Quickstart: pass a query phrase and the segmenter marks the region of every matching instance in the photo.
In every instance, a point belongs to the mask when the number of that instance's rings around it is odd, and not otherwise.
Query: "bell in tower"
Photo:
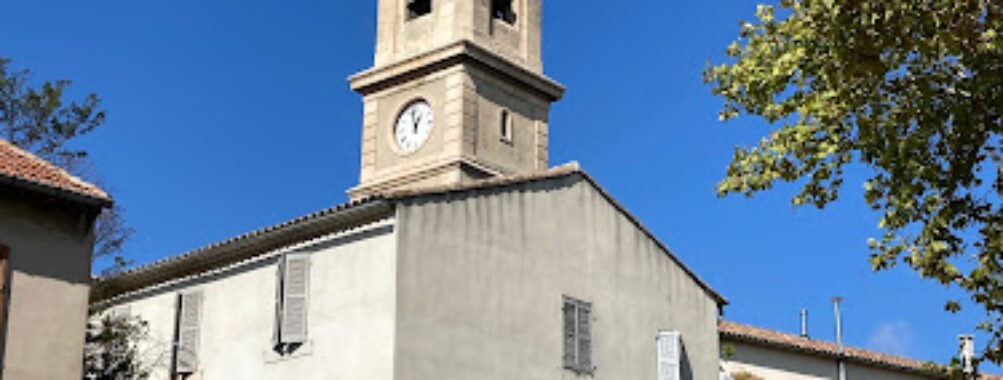
[[[352,88],[363,96],[364,108],[360,185],[348,191],[353,199],[393,190],[464,183],[494,177],[536,172],[548,168],[548,120],[550,105],[563,95],[564,87],[544,75],[541,56],[542,0],[378,0],[378,27],[374,67],[349,78]]]

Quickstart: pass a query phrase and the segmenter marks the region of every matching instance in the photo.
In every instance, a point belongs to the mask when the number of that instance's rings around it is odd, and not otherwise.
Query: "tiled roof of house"
[[[56,195],[68,196],[73,199],[102,206],[108,206],[112,201],[110,196],[103,190],[72,175],[63,169],[20,148],[5,140],[0,139],[0,184],[5,183],[23,187],[28,187],[34,190],[50,192]]]
[[[396,202],[415,198],[490,189],[579,175],[591,184],[654,242],[713,298],[721,305],[727,304],[727,300],[713,289],[684,264],[627,210],[576,164],[574,163],[536,173],[495,178],[464,184],[387,192],[363,199],[352,201],[312,214],[245,234],[180,255],[164,259],[110,278],[100,279],[94,283],[92,299],[99,302],[166,282],[183,278],[235,263],[289,245],[370,222],[389,213]]]
[[[722,321],[719,325],[719,331],[722,341],[736,341],[779,348],[792,351],[827,357],[836,358],[840,356],[837,344],[831,342],[806,338],[793,334],[727,321]],[[854,347],[844,346],[844,356],[846,360],[874,366],[925,374],[941,377],[945,368],[935,363],[922,361],[863,349]],[[1002,376],[983,374],[981,380],[1003,380]]]

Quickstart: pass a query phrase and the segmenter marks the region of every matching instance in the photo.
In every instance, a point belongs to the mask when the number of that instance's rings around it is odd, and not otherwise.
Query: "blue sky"
[[[97,91],[110,115],[107,124],[79,142],[93,157],[137,232],[126,248],[126,255],[142,264],[341,203],[358,178],[361,98],[349,90],[345,77],[371,66],[375,32],[375,1],[178,0],[140,1],[10,0],[3,5],[4,21],[0,25],[0,55],[14,59],[14,66],[33,70],[35,79],[73,78],[75,96]],[[568,87],[567,97],[554,106],[551,118],[551,164],[576,160],[642,220],[690,266],[731,301],[725,318],[792,332],[797,330],[799,308],[810,310],[811,332],[816,338],[833,339],[832,296],[843,295],[847,343],[940,362],[955,354],[957,334],[968,331],[982,314],[971,309],[956,317],[943,311],[944,300],[960,294],[919,278],[906,268],[876,275],[868,269],[866,238],[878,235],[876,216],[864,206],[860,171],[851,175],[841,201],[824,211],[790,206],[793,187],[786,185],[752,199],[717,197],[713,190],[737,146],[753,144],[771,128],[758,119],[744,118],[723,125],[716,118],[721,103],[700,80],[708,60],[721,61],[726,46],[737,36],[739,20],[753,18],[756,1],[548,1],[545,5],[545,72]]]

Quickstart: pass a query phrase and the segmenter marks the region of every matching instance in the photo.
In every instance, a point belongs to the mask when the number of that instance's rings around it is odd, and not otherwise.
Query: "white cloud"
[[[908,322],[901,320],[882,323],[870,336],[868,340],[868,347],[873,350],[885,353],[902,356],[908,356],[911,348],[914,343],[914,333],[911,326]]]

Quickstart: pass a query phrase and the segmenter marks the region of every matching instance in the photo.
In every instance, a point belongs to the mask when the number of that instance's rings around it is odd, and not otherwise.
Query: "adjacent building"
[[[942,380],[947,378],[941,365],[854,347],[845,347],[841,350],[836,343],[813,339],[807,336],[792,334],[733,322],[723,321],[720,326],[720,333],[722,349],[722,379],[743,379],[784,380],[829,380],[838,379],[838,362],[843,361],[846,369],[846,378],[852,380]],[[980,380],[999,380],[1003,378],[995,375],[980,375]]]
[[[82,374],[82,357],[88,302],[94,221],[103,208],[111,206],[111,199],[104,191],[71,175],[63,170],[5,141],[0,139],[0,290],[0,379],[19,380],[57,380],[80,379]]]
[[[350,78],[351,86],[363,96],[363,135],[359,185],[349,191],[351,202],[160,261],[96,283],[93,299],[114,313],[135,315],[149,323],[150,335],[141,348],[155,380],[174,378],[201,380],[260,379],[485,380],[542,379],[715,379],[719,372],[718,318],[726,300],[688,268],[588,174],[575,165],[549,167],[549,105],[562,97],[565,88],[544,75],[541,54],[542,0],[379,0],[375,67]]]

